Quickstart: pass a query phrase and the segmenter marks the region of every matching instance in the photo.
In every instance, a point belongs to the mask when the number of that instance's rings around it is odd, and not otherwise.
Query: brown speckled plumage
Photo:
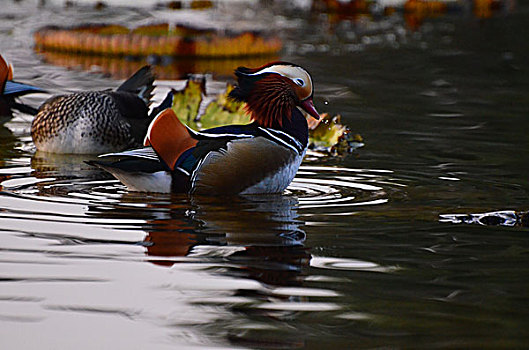
[[[93,153],[88,150],[95,147],[94,151],[99,152],[101,148],[122,149],[141,142],[141,140],[135,140],[130,134],[131,125],[120,116],[118,106],[110,95],[102,92],[84,92],[69,95],[57,96],[45,102],[32,123],[31,133],[37,149],[58,153]],[[67,152],[57,152],[60,147]],[[74,152],[74,148],[79,148],[81,152]],[[78,146],[74,147],[75,142]]]
[[[38,150],[56,153],[94,153],[118,151],[141,144],[151,118],[148,115],[148,105],[144,100],[149,98],[153,88],[152,83],[154,79],[149,69],[147,73],[147,79],[140,80],[141,86],[129,83],[136,75],[123,84],[117,91],[90,91],[52,97],[41,106],[38,113],[32,123],[31,134]],[[127,89],[135,88],[141,92],[123,90],[124,85]]]

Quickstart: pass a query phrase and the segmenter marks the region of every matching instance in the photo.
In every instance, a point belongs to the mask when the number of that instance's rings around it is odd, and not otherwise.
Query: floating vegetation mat
[[[231,124],[244,124],[252,122],[245,110],[245,102],[235,102],[228,98],[228,94],[233,88],[232,84],[227,84],[226,90],[215,96],[207,96],[205,86],[205,79],[201,79],[189,79],[183,89],[178,91],[173,90],[173,109],[180,120],[190,127],[196,130],[206,129]],[[309,117],[309,149],[315,154],[338,156],[345,155],[364,145],[362,137],[351,132],[349,128],[341,123],[340,115],[333,116],[323,113],[319,122],[315,122],[313,118]]]
[[[212,29],[198,29],[180,25],[173,27],[166,23],[153,25],[143,26],[133,29],[118,25],[100,25],[90,24],[67,28],[48,26],[40,29],[34,33],[35,44],[37,49],[44,50],[113,56],[132,56],[139,57],[151,55],[186,57],[232,57],[274,55],[282,48],[282,43],[279,38],[256,31],[236,32],[222,32]]]

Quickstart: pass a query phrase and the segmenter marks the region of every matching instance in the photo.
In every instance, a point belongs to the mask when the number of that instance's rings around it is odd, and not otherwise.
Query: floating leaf
[[[198,80],[188,79],[185,88],[178,91],[174,91],[173,96],[173,109],[180,120],[191,127],[196,120],[202,100],[205,95],[205,80]]]
[[[225,125],[234,124],[246,124],[251,122],[249,115],[245,111],[245,103],[234,101],[228,98],[229,93],[234,87],[229,83],[224,93],[220,94],[208,104],[203,114],[199,118],[200,127],[204,129]]]
[[[339,115],[332,117],[326,113],[321,114],[321,120],[317,126],[313,129],[311,131],[312,142],[315,148],[321,147],[325,147],[336,144],[345,131],[346,127],[339,123],[340,119]]]
[[[340,155],[348,153],[355,149],[363,146],[363,138],[358,134],[354,134],[350,132],[349,128],[341,123],[341,115],[331,116],[326,113],[322,113],[320,121],[313,129],[309,130],[309,142],[311,149],[322,152],[326,152],[335,155]]]

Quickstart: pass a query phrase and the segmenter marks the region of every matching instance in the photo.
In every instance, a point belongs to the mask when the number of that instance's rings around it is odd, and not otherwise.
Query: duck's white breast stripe
[[[194,190],[196,181],[197,173],[203,163],[213,151],[210,151],[201,159],[195,167],[191,175],[191,192]]]
[[[284,131],[269,128],[268,131],[270,131],[281,134],[285,136],[291,140],[291,141],[295,143],[300,150],[303,150],[303,147],[301,143],[295,138],[287,133],[283,132]]]
[[[211,133],[199,132],[187,127],[190,132],[194,135],[198,135],[206,137],[215,138],[229,137],[242,138],[253,138],[254,136],[255,135],[243,134],[233,134],[227,133],[219,134]]]
[[[280,131],[272,129],[267,129],[260,127],[258,128],[260,129],[268,135],[274,140],[277,142],[282,144],[287,147],[292,149],[293,150],[297,153],[301,153],[303,150],[302,144],[289,135]],[[295,143],[295,146],[290,143],[279,136],[273,134],[273,132],[277,132],[286,135],[289,139]]]
[[[180,167],[177,167],[176,169],[184,173],[185,175],[190,176],[190,173],[186,170]]]

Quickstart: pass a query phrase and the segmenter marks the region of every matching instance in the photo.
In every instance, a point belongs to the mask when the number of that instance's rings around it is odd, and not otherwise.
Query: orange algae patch
[[[279,38],[271,36],[266,36],[256,32],[244,32],[231,35],[217,33],[214,29],[199,29],[182,26],[171,27],[165,23],[146,26],[142,26],[131,30],[125,27],[116,25],[88,25],[70,28],[50,27],[44,27],[34,33],[34,41],[38,50],[118,56],[146,56],[150,55],[192,57],[229,57],[267,55],[275,54],[281,50],[283,44]]]

